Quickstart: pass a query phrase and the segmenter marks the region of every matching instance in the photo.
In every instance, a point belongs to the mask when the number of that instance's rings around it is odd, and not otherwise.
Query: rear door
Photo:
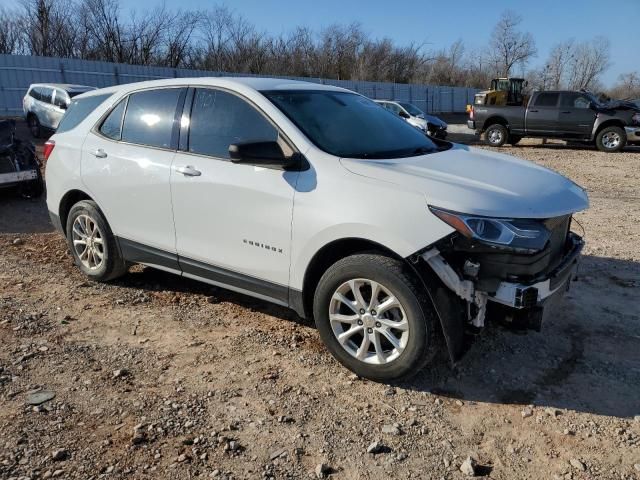
[[[563,92],[560,96],[559,121],[558,129],[565,136],[571,138],[589,138],[592,131],[596,116],[596,112],[591,109],[591,102],[589,98],[578,92]]]
[[[558,92],[540,92],[532,100],[526,112],[526,116],[525,120],[526,126],[526,133],[539,136],[550,134],[556,135],[558,125],[559,115],[558,105],[560,96]]]
[[[53,95],[54,89],[50,87],[37,87],[39,91],[39,100],[37,103],[37,107],[35,112],[41,125],[49,129],[54,129],[57,125],[55,112],[55,108],[53,104]]]
[[[103,120],[87,136],[83,146],[82,179],[91,194],[105,214],[115,235],[119,237],[126,256],[131,260],[177,270],[177,260],[175,256],[175,237],[170,187],[170,169],[177,148],[179,129],[177,113],[182,107],[187,89],[179,87],[144,90],[132,93],[117,103]],[[161,256],[167,259],[167,264],[160,261]]]

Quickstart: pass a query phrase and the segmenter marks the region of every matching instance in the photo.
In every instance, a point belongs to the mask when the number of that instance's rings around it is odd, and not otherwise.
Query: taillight
[[[49,158],[55,146],[55,141],[51,140],[47,140],[49,141],[46,141],[43,147],[43,153],[45,161]]]
[[[474,108],[472,105],[469,113],[470,115],[470,119],[473,120],[474,118]]]

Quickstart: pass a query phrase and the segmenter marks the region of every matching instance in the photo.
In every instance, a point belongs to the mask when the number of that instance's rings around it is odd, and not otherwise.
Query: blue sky
[[[611,43],[611,66],[602,79],[608,85],[614,83],[621,72],[640,71],[640,0],[539,0],[525,1],[489,0],[458,0],[454,1],[408,0],[403,1],[381,0],[230,0],[219,2],[212,0],[181,0],[177,2],[166,0],[168,8],[205,8],[214,4],[223,4],[248,19],[261,30],[276,33],[286,32],[299,25],[308,26],[317,30],[332,23],[360,22],[365,30],[374,37],[390,37],[400,45],[412,42],[425,43],[427,48],[440,49],[459,39],[463,40],[469,51],[487,44],[491,30],[503,10],[508,8],[517,11],[523,18],[522,29],[531,32],[535,38],[539,53],[532,65],[544,62],[551,47],[557,42],[571,38],[586,40],[598,35],[608,37]],[[120,0],[125,8],[143,10],[158,5],[163,0]],[[7,0],[10,6],[16,5],[19,0]]]

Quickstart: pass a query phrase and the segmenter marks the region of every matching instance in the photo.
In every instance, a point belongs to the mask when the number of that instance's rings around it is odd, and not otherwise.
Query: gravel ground
[[[111,284],[88,283],[75,268],[62,238],[51,231],[44,202],[18,199],[6,192],[0,195],[0,479],[95,478],[166,479],[217,478],[460,479],[472,474],[498,479],[640,479],[640,310],[637,299],[640,285],[640,149],[612,155],[537,141],[523,141],[520,147],[500,149],[562,172],[589,190],[592,208],[576,217],[586,232],[587,245],[579,279],[540,333],[517,334],[494,326],[487,329],[455,369],[451,369],[444,358],[409,382],[391,386],[361,380],[337,364],[324,349],[312,324],[279,307],[145,267],[133,267],[127,276]]]

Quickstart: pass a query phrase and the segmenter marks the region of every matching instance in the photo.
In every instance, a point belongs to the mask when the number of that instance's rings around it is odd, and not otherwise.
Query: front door
[[[210,282],[286,304],[288,299],[291,229],[294,192],[299,173],[230,162],[229,144],[256,141],[283,141],[278,129],[248,101],[235,94],[218,89],[198,88],[193,94],[191,111],[186,104],[181,124],[189,126],[188,136],[181,137],[180,149],[174,160],[171,175],[171,185],[176,232],[176,244],[183,275],[205,278]]]
[[[176,120],[176,113],[184,98],[186,88],[164,88],[136,92],[119,102],[99,126],[88,134],[83,145],[82,178],[91,195],[103,211],[115,235],[119,237],[125,254],[129,260],[170,268],[174,270],[178,269],[175,247],[175,235],[170,188],[170,170],[177,146],[178,126]]]
[[[596,112],[591,109],[591,102],[589,98],[582,94],[577,92],[567,92],[561,94],[560,102],[558,130],[565,136],[569,138],[589,138],[592,132],[596,116]]]

